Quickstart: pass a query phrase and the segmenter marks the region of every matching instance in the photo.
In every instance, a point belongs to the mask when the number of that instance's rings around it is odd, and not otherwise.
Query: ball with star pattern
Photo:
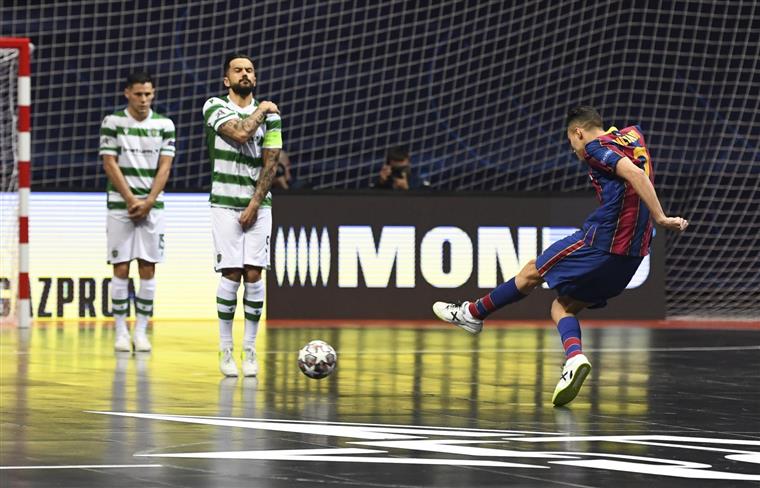
[[[308,377],[314,379],[320,379],[329,376],[334,370],[337,364],[337,354],[331,345],[321,340],[313,340],[300,349],[298,357],[298,365],[301,371]]]

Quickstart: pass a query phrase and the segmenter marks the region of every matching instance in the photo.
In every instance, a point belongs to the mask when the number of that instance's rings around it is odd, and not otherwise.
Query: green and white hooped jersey
[[[258,103],[255,99],[248,107],[239,107],[226,96],[208,98],[203,108],[207,147],[212,166],[212,184],[210,198],[211,206],[238,209],[245,209],[252,198],[263,164],[262,153],[264,149],[282,149],[282,124],[279,114],[267,114],[265,121],[245,144],[241,144],[221,136],[218,131],[222,124],[237,118],[245,119],[257,109]],[[271,207],[272,202],[270,191],[261,203],[261,207]]]
[[[124,109],[105,117],[101,125],[99,155],[112,155],[117,157],[118,164],[132,193],[139,198],[147,196],[150,192],[157,169],[160,156],[175,156],[175,127],[171,119],[152,111],[145,120],[137,121]],[[109,210],[126,209],[126,202],[109,180],[107,187],[107,205]],[[161,192],[152,208],[160,209],[164,207]]]

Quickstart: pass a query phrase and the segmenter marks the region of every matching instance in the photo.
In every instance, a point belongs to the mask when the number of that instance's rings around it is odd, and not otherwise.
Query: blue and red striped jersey
[[[653,226],[649,210],[629,183],[616,175],[616,165],[621,158],[626,157],[645,171],[654,184],[654,174],[652,162],[646,146],[643,134],[639,126],[632,126],[621,130],[611,127],[606,134],[595,139],[586,145],[584,157],[589,166],[589,175],[592,183],[596,190],[600,205],[585,221],[583,227],[586,244],[619,255],[646,256],[649,252],[650,244],[653,233]]]

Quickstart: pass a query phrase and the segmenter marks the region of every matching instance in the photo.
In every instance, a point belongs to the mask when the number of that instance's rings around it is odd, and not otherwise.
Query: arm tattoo
[[[264,121],[266,117],[265,113],[258,114],[254,112],[251,116],[243,120],[242,123],[243,128],[251,133],[253,133]]]
[[[220,128],[218,132],[223,133],[227,130],[237,131],[245,131],[246,135],[245,134],[246,139],[250,138],[254,133],[262,124],[266,118],[266,114],[254,112],[252,115],[244,119],[236,118],[224,123]]]
[[[261,202],[269,191],[275,174],[280,151],[279,149],[266,149],[263,154],[264,158],[264,163],[258,179],[256,183],[256,187],[253,199],[259,205]]]

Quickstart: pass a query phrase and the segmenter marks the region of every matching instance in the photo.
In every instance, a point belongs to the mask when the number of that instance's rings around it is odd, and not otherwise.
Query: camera
[[[409,167],[407,166],[400,166],[396,167],[392,167],[391,174],[392,177],[397,179],[404,178],[406,174],[407,175],[409,171]]]

